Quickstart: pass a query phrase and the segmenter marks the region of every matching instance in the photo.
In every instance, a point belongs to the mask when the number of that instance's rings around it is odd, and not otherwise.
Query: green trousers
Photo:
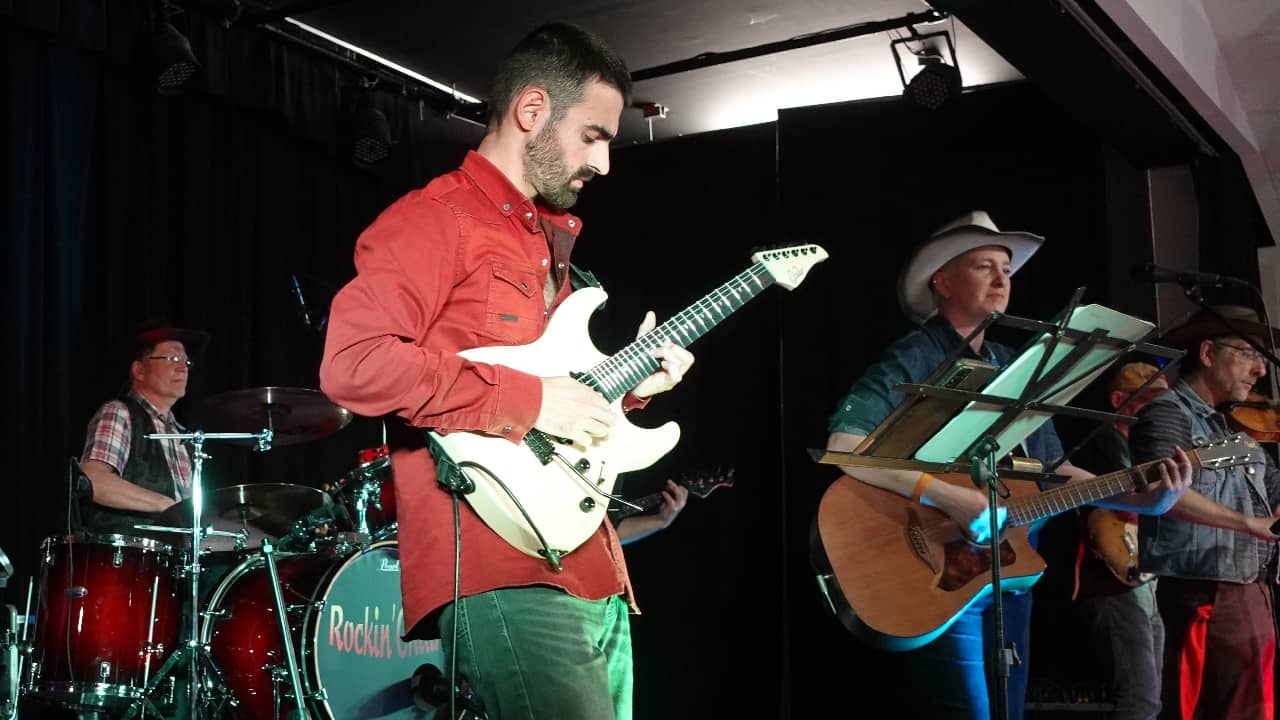
[[[582,600],[555,589],[543,587],[502,588],[467,597],[444,609],[440,622],[442,645],[448,662],[455,662],[485,706],[490,720],[630,720],[632,716],[632,662],[628,606],[620,596],[597,601]],[[456,650],[451,647],[457,629]]]

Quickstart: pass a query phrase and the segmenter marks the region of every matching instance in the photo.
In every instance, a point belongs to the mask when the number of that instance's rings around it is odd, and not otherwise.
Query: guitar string
[[[620,396],[659,365],[649,351],[658,347],[668,339],[679,340],[682,347],[686,347],[752,299],[773,282],[773,277],[762,263],[757,263],[701,299],[582,375],[579,380],[599,390],[612,400]],[[742,287],[742,295],[736,290],[735,285]],[[768,282],[761,281],[763,276]]]
[[[1043,517],[1075,508],[1099,500],[1118,495],[1134,488],[1131,479],[1163,461],[1157,460],[1104,475],[1079,483],[1069,483],[1057,488],[1018,500],[1008,504],[1008,524],[1013,525],[1027,524]],[[1199,464],[1197,456],[1192,464]],[[1073,492],[1076,497],[1071,499]]]

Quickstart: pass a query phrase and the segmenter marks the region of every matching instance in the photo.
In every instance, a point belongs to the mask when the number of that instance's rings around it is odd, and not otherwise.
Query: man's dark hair
[[[596,79],[616,89],[623,97],[624,107],[630,104],[631,86],[630,74],[620,57],[597,36],[579,27],[565,23],[551,23],[537,28],[524,37],[502,61],[495,76],[490,96],[489,125],[494,128],[518,95],[529,87],[539,87],[546,90],[552,101],[551,125],[558,123],[570,107],[581,101],[590,82]]]

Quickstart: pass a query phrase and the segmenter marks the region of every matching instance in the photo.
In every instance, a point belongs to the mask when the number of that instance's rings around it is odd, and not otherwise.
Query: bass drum
[[[317,553],[275,556],[303,689],[314,716],[338,720],[431,718],[433,713],[415,707],[410,680],[415,671],[425,663],[444,668],[439,640],[403,642],[400,638],[405,630],[401,598],[398,542],[375,543],[366,550],[340,555]],[[201,636],[239,704],[236,715],[245,720],[274,720],[294,710],[293,692],[285,668],[285,655],[267,571],[259,554],[244,561],[231,571],[213,593]]]

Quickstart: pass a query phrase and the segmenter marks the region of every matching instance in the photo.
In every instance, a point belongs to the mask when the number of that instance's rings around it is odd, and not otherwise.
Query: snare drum
[[[444,668],[439,640],[403,642],[400,638],[405,631],[400,588],[399,547],[395,541],[374,544],[365,551],[336,555],[321,552],[275,556],[303,690],[314,716],[334,720],[430,718],[431,713],[415,708],[410,681],[416,669],[427,662]],[[272,720],[286,715],[295,708],[268,572],[260,555],[250,557],[229,573],[212,596],[201,636],[239,704],[238,711],[242,720]]]
[[[65,707],[87,709],[123,706],[140,697],[165,657],[178,646],[182,604],[170,546],[150,539],[112,534],[102,535],[83,534],[48,538],[42,544],[42,561],[31,667],[27,683],[29,693],[36,699]]]
[[[335,502],[343,508],[347,517],[339,522],[339,530],[366,533],[372,541],[392,539],[397,535],[396,500],[388,447],[383,445],[378,447],[361,450],[358,454],[359,465],[336,482],[329,490]]]

